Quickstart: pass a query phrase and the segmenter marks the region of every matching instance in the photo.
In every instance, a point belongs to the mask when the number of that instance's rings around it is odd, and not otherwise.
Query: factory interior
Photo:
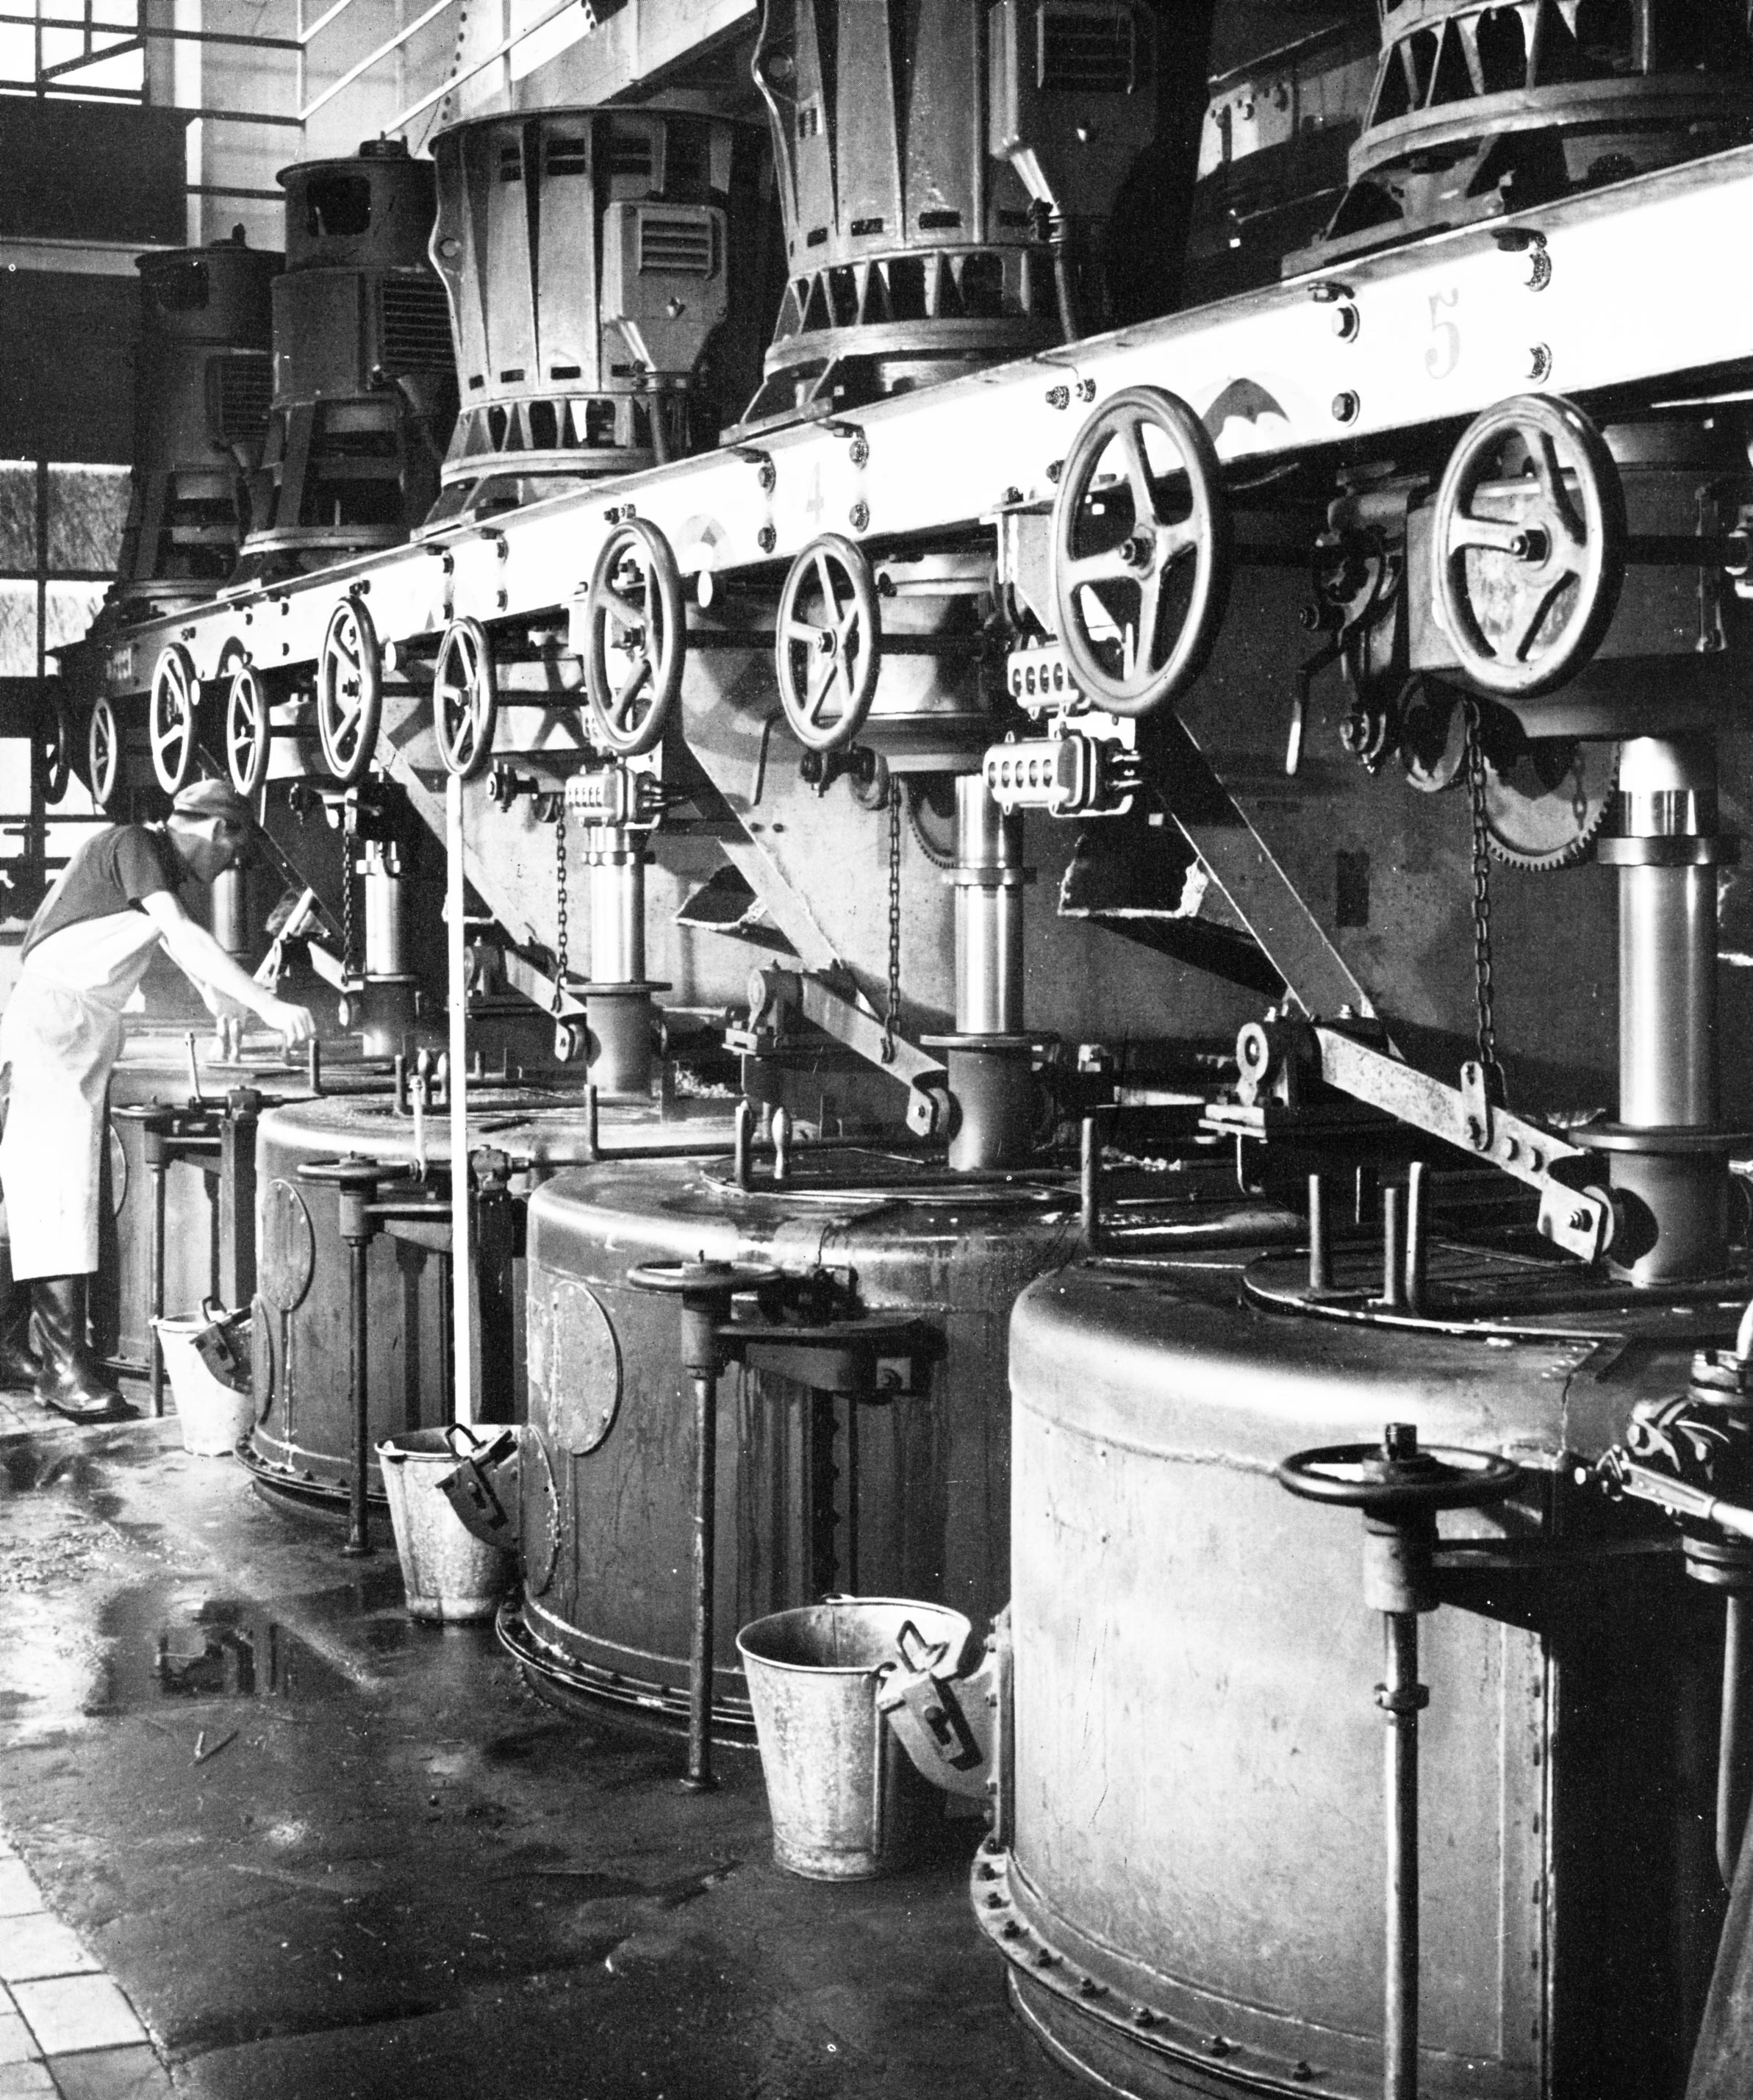
[[[86,2100],[1749,2100],[1753,2079],[1753,887],[1741,863],[1753,764],[1753,305],[1729,262],[1753,242],[1753,6],[1740,0],[20,0],[0,25],[0,2093]]]

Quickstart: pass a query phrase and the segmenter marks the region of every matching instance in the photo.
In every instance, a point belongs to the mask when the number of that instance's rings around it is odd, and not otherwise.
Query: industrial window
[[[367,177],[345,174],[334,174],[311,178],[307,186],[307,230],[312,237],[355,238],[368,232],[371,218],[371,183]]]
[[[145,95],[144,42],[140,35],[143,0],[12,0],[3,11],[13,16],[33,16],[33,21],[0,23],[0,90],[93,99],[142,102]]]

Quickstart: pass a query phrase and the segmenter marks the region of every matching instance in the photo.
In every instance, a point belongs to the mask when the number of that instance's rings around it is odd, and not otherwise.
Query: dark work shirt
[[[89,836],[77,849],[30,922],[20,951],[24,958],[49,936],[70,926],[131,909],[139,911],[140,898],[159,891],[176,894],[187,873],[169,840],[159,828],[130,825],[104,828]]]

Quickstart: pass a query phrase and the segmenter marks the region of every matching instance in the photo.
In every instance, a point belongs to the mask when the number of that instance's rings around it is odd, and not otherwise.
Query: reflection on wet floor
[[[101,1608],[97,1627],[109,1645],[85,1710],[94,1714],[115,1712],[157,1700],[276,1699],[302,1701],[336,1698],[350,1690],[347,1678],[319,1656],[307,1641],[254,1604],[209,1594],[203,1587],[150,1584],[121,1593]]]

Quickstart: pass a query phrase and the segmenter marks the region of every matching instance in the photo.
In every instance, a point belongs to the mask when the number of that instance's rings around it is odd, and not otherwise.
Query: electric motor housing
[[[254,485],[256,527],[245,547],[239,574],[254,576],[307,571],[371,548],[400,543],[423,518],[438,492],[439,467],[456,416],[457,386],[446,297],[426,254],[437,205],[433,164],[412,157],[400,140],[366,141],[355,157],[299,164],[280,172],[286,194],[286,271],[273,287],[274,395],[261,462]]]
[[[143,315],[136,365],[136,417],[132,492],[113,598],[131,617],[205,599],[231,574],[250,520],[247,477],[255,469],[266,430],[271,397],[272,293],[284,264],[280,254],[249,248],[239,227],[227,240],[139,257]]]
[[[735,155],[746,145],[747,128],[693,112],[640,109],[552,109],[472,120],[441,132],[435,142],[439,214],[431,253],[448,294],[462,404],[431,521],[509,507],[600,477],[622,474],[680,457],[717,438],[700,396],[703,360],[729,311],[729,206]]]

